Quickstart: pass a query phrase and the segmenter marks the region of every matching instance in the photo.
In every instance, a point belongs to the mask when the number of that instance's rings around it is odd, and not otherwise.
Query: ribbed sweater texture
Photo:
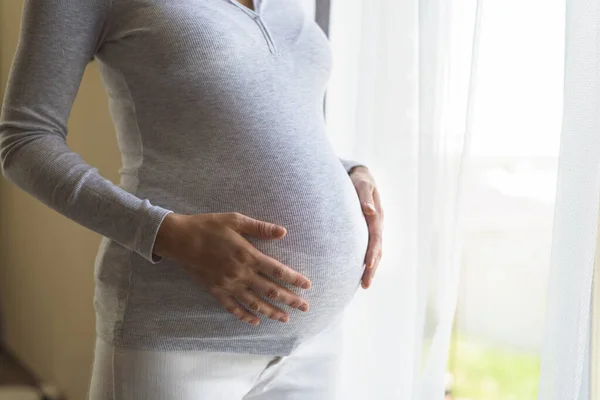
[[[224,351],[258,354],[286,355],[340,317],[360,285],[369,231],[348,171],[359,162],[337,158],[327,136],[323,113],[323,98],[333,62],[327,38],[297,0],[257,0],[252,10],[233,0],[26,0],[17,51],[11,69],[0,120],[0,157],[3,174],[15,184],[61,214],[103,236],[94,268],[97,334],[111,344],[139,349]],[[212,295],[193,281],[179,263],[151,254],[159,227],[167,213],[197,214],[234,211],[286,227],[288,234],[281,240],[247,239],[259,250],[309,277],[313,286],[307,291],[279,282],[311,303],[307,313],[274,302],[291,314],[286,324],[262,316],[259,326],[248,325],[227,312]],[[104,83],[122,157],[119,185],[112,184],[66,145],[67,123],[85,68],[93,59],[97,62]]]

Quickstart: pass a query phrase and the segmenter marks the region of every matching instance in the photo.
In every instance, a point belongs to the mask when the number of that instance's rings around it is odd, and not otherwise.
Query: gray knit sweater
[[[59,213],[104,236],[96,259],[94,304],[97,317],[97,335],[112,344],[136,348],[174,350],[203,350],[285,355],[339,317],[359,287],[369,234],[357,195],[347,172],[358,162],[338,159],[326,134],[322,105],[332,61],[326,37],[296,0],[257,0],[254,11],[232,0],[26,0],[19,44],[10,74],[0,122],[0,154],[4,176]],[[280,240],[249,239],[260,251],[301,272],[311,280],[312,288],[304,290],[283,284],[309,302],[311,311],[304,313],[277,302],[291,316],[287,324],[262,316],[258,327],[239,321],[188,276],[182,267],[173,261],[151,255],[159,225],[168,212],[192,214],[234,211],[287,227],[288,234]],[[121,184],[113,185],[66,146],[67,122],[84,70],[91,59],[97,60],[104,82],[122,156]]]

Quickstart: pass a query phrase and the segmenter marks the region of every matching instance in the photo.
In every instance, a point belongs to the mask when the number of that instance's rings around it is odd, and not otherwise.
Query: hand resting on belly
[[[193,279],[208,290],[229,312],[241,320],[257,326],[261,321],[256,316],[242,308],[238,301],[246,305],[252,310],[263,314],[274,320],[285,322],[289,321],[289,314],[277,307],[261,299],[259,295],[263,295],[272,300],[279,301],[302,311],[308,311],[308,302],[265,276],[271,276],[303,289],[309,289],[311,284],[308,278],[278,261],[262,253],[249,243],[241,234],[246,234],[268,240],[282,239],[288,231],[282,226],[254,219],[236,212],[190,215],[171,213],[166,216],[159,229],[153,251],[156,255],[174,260],[182,264]]]

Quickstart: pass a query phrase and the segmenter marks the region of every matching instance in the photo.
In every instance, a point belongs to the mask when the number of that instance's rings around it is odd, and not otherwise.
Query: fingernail
[[[299,309],[300,310],[305,312],[308,311],[308,305],[306,304],[304,304],[300,306]]]
[[[288,317],[286,316],[284,316],[278,319],[280,320],[278,321],[283,322],[288,322]]]
[[[310,283],[306,282],[302,284],[301,287],[301,288],[306,289],[308,289],[310,287]]]
[[[371,203],[366,203],[367,208],[372,211],[375,212],[376,212],[376,210],[373,204]]]

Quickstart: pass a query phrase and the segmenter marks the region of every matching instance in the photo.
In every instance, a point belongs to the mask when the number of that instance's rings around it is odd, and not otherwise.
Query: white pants
[[[88,396],[90,400],[334,400],[342,348],[342,323],[336,323],[311,340],[299,346],[288,356],[257,355],[236,353],[191,351],[150,351],[115,347],[98,338],[96,340],[93,370]]]

